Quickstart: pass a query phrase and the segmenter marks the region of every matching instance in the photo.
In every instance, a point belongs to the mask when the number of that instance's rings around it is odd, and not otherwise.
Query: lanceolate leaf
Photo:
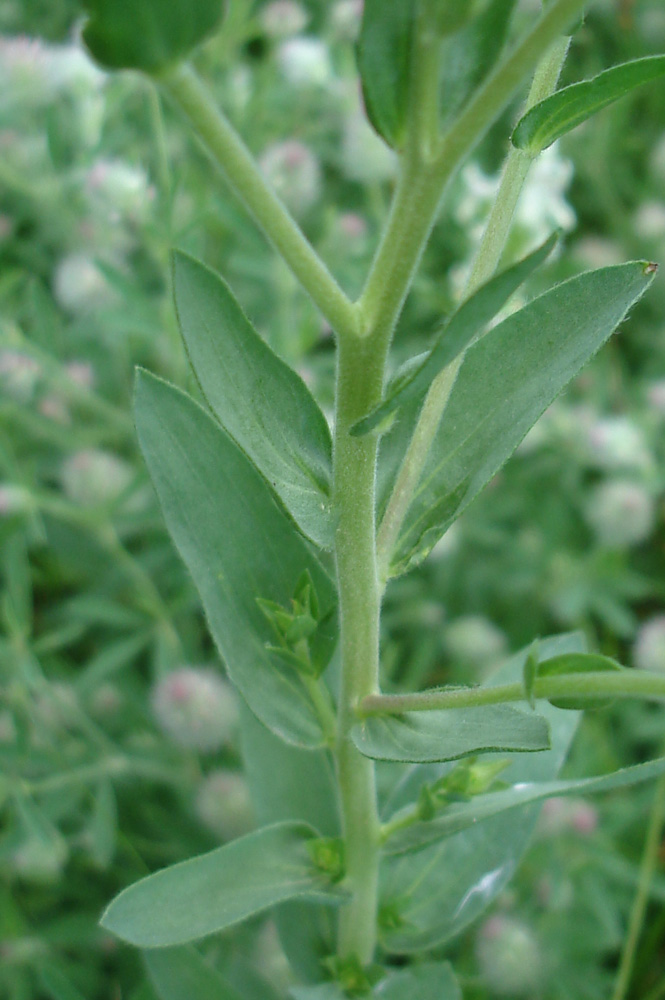
[[[539,663],[537,673],[539,677],[567,674],[609,671],[613,672],[625,670],[622,665],[607,657],[596,654],[588,654],[571,653],[560,655]],[[603,699],[585,699],[581,697],[560,697],[555,699],[550,699],[555,706],[564,709],[581,710],[591,707],[598,709],[612,703],[613,698]]]
[[[558,91],[529,110],[515,128],[512,138],[514,146],[536,154],[599,111],[623,97],[635,89],[665,75],[665,55],[657,55],[639,59],[608,69],[592,79],[571,85]]]
[[[382,901],[383,913],[382,942],[387,949],[398,953],[413,952],[434,947],[457,934],[478,917],[503,889],[513,874],[528,843],[537,819],[538,805],[529,805],[504,812],[415,853],[386,857],[382,866]],[[540,753],[515,755],[504,777],[514,783],[551,781],[555,778],[566,756],[579,716],[572,712],[563,712],[545,703],[538,706],[550,724],[552,749]],[[583,652],[584,638],[576,633],[540,640],[538,657],[545,658],[567,652]],[[492,685],[520,681],[529,647],[514,657],[489,680]],[[413,785],[404,784],[401,796],[393,801],[393,809],[398,810],[418,798],[420,768],[415,768]],[[430,766],[422,781],[436,780],[436,766]],[[443,775],[449,765],[438,765]]]
[[[476,339],[513,294],[544,261],[555,246],[558,237],[554,236],[535,252],[489,281],[465,302],[444,325],[430,351],[421,362],[372,413],[357,422],[350,432],[355,435],[362,435],[372,430],[404,402],[418,398],[419,402],[423,401],[431,383],[441,370],[449,364]]]
[[[248,709],[241,705],[240,737],[246,775],[258,821],[267,824],[294,819],[308,823],[318,830],[323,837],[336,838],[340,833],[334,767],[330,752],[305,750],[286,744],[258,722]],[[322,959],[334,952],[335,942],[336,915],[329,906],[294,900],[279,906],[274,915],[280,940],[295,974],[306,983],[320,980]]]
[[[442,534],[500,468],[546,408],[608,338],[653,280],[655,267],[640,261],[586,273],[560,284],[503,321],[468,350],[397,543],[392,562],[393,576],[424,558]],[[393,470],[400,461],[400,452],[408,440],[407,427],[398,423],[397,429],[386,436],[382,452]],[[389,497],[390,475],[385,467],[381,472],[382,511]],[[414,422],[418,412],[412,407],[406,419]],[[400,449],[391,447],[391,436],[396,435]]]
[[[340,894],[326,883],[314,866],[307,843],[318,834],[306,824],[290,822],[264,828],[208,853],[177,864],[146,877],[121,892],[108,907],[101,921],[102,926],[125,941],[143,948],[167,947],[194,941],[233,925],[280,902],[300,896],[336,903],[340,901]]]
[[[665,757],[650,762],[619,770],[609,775],[575,780],[517,784],[507,789],[479,796],[468,802],[449,804],[441,815],[427,822],[420,822],[395,834],[387,843],[385,849],[388,854],[399,854],[420,849],[439,840],[448,837],[508,810],[554,797],[578,796],[615,790],[650,780],[665,773]]]
[[[310,571],[323,617],[335,606],[334,585],[270,493],[268,486],[242,451],[198,404],[181,391],[146,373],[138,373],[135,407],[139,440],[171,534],[199,590],[212,633],[232,679],[256,715],[285,740],[313,748],[324,741],[320,723],[300,674],[268,649],[275,637],[256,600],[257,596],[287,607],[304,570]],[[335,645],[335,629],[314,634],[309,646],[325,664]]]
[[[300,377],[271,350],[252,326],[228,287],[219,276],[185,253],[174,254],[174,286],[179,323],[192,366],[208,403],[225,430],[248,455],[277,494],[302,531],[316,543],[325,547],[333,545],[333,527],[330,511],[331,439],[326,419]]]
[[[505,705],[403,713],[399,716],[371,716],[354,726],[351,734],[356,747],[366,756],[377,759],[407,762],[433,762],[457,759],[474,754],[496,751],[541,751],[549,748],[549,732],[546,720],[541,716],[520,711]]]
[[[374,128],[390,146],[399,149],[404,139],[408,107],[408,95],[413,26],[415,17],[415,3],[402,1],[387,3],[383,0],[365,0],[362,23],[358,45],[358,61],[366,110]]]
[[[445,39],[441,57],[441,75],[439,89],[443,122],[451,120],[491,70],[501,55],[507,36],[516,0],[490,0],[487,6],[476,18],[465,25],[462,30]]]
[[[150,978],[161,1000],[184,1000],[188,998],[195,1000],[243,1000],[242,996],[225,981],[219,972],[206,962],[192,946],[180,946],[179,947],[152,949],[144,952],[144,958]]]
[[[91,53],[98,62],[109,69],[131,68],[157,74],[184,58],[194,47],[215,31],[221,19],[224,0],[167,0],[83,0],[83,5],[90,16],[83,32],[84,39]]]

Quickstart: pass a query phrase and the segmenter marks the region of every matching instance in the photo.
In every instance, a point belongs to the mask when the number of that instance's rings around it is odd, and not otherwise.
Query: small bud
[[[476,952],[482,975],[495,995],[513,997],[530,997],[540,984],[542,965],[542,956],[536,939],[529,928],[520,921],[509,916],[495,915],[487,920],[480,928],[476,941]]]
[[[95,374],[94,369],[91,363],[86,361],[78,361],[76,360],[68,363],[64,367],[65,373],[72,382],[84,389],[92,389],[95,384]]]
[[[234,693],[230,685],[211,669],[192,666],[183,666],[161,679],[152,691],[151,700],[154,713],[162,730],[177,743],[182,746],[202,752],[213,752],[232,741],[237,724],[237,706]]]
[[[633,482],[621,480],[610,480],[599,485],[593,490],[585,512],[587,522],[594,533],[599,544],[609,548],[622,548],[641,543],[649,537],[655,525],[655,508],[653,498],[643,487]]]
[[[633,648],[633,663],[639,669],[664,673],[665,669],[665,615],[657,615],[644,622],[639,629]]]
[[[195,803],[196,813],[202,824],[224,841],[232,840],[247,833],[253,828],[254,822],[253,813],[248,789],[245,781],[238,773],[219,770],[212,772],[202,780],[197,791]]]
[[[297,215],[305,214],[319,199],[321,192],[321,174],[318,160],[309,148],[297,140],[288,140],[268,147],[259,159],[260,167],[266,178],[287,207]]]

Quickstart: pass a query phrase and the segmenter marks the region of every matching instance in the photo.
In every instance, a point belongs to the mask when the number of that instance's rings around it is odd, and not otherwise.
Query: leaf
[[[41,965],[39,972],[39,979],[41,988],[50,1000],[84,1000],[83,994],[80,992],[58,966],[49,963]]]
[[[115,852],[117,832],[117,811],[115,795],[112,784],[108,779],[102,779],[98,785],[95,795],[91,821],[88,833],[91,843],[91,853],[96,865],[106,869],[111,863]]]
[[[415,15],[415,4],[408,2],[398,2],[386,4],[384,0],[365,0],[357,52],[365,105],[369,119],[377,132],[391,147],[398,149],[403,145],[406,127],[413,27]]]
[[[157,872],[128,887],[113,900],[102,917],[101,926],[126,941],[142,948],[168,947],[196,940],[234,925],[280,902],[300,896],[332,903],[340,901],[340,893],[328,885],[314,866],[306,844],[317,835],[311,826],[296,821],[266,827],[209,852]]]
[[[460,307],[444,325],[433,346],[422,362],[402,379],[384,401],[369,414],[356,423],[350,430],[353,435],[360,436],[372,430],[405,402],[418,397],[419,405],[423,401],[434,378],[475,340],[513,294],[544,261],[549,255],[556,244],[558,237],[554,235],[536,251],[489,281],[467,300]]]
[[[591,79],[563,88],[530,109],[518,123],[513,133],[512,142],[516,147],[536,154],[599,111],[625,96],[633,90],[654,80],[665,74],[665,55],[655,55],[635,60],[610,68]]]
[[[174,255],[174,289],[179,323],[191,363],[207,402],[225,430],[249,457],[272,487],[303,532],[321,547],[332,547],[333,525],[331,515],[331,436],[326,419],[301,378],[270,349],[252,326],[226,284],[218,275],[188,255],[177,251]]]
[[[222,16],[223,0],[198,0],[193,4],[187,0],[126,0],[83,0],[83,4],[90,17],[83,30],[84,40],[94,58],[103,66],[109,69],[131,68],[157,74],[183,59],[192,49],[217,29]]]
[[[326,751],[305,751],[284,743],[263,726],[245,707],[241,706],[240,738],[246,776],[259,823],[267,824],[294,819],[310,824],[325,837],[337,837],[340,832],[335,775],[331,754]],[[335,928],[334,913],[329,906],[294,901],[279,906],[274,915],[281,942],[293,970],[304,981],[315,982],[320,978],[322,960],[335,951]]]
[[[224,980],[220,973],[206,962],[192,946],[155,949],[144,951],[143,956],[150,978],[161,1000],[243,1000],[240,994],[228,984]]]
[[[450,803],[441,815],[427,822],[418,823],[395,834],[386,844],[385,851],[389,854],[399,854],[420,849],[441,839],[448,837],[506,811],[551,798],[593,794],[622,788],[650,780],[665,773],[665,757],[653,761],[621,769],[608,775],[574,780],[516,784],[507,789],[478,796],[468,802]]]
[[[541,716],[520,711],[505,705],[490,705],[477,707],[413,712],[407,712],[399,716],[370,716],[352,728],[351,737],[359,751],[366,756],[376,759],[406,762],[431,762],[451,760],[474,754],[498,751],[541,751],[549,748],[549,735],[547,723]]]
[[[244,454],[202,408],[180,390],[144,372],[138,372],[135,408],[138,436],[171,535],[199,590],[213,636],[232,680],[260,720],[287,741],[310,747],[323,743],[322,728],[300,674],[265,647],[273,643],[274,635],[256,600],[257,596],[287,605],[304,570],[310,571],[324,618],[334,606],[335,596],[332,582],[271,495],[267,485]],[[323,664],[330,658],[336,641],[334,623],[327,620],[328,630],[315,637],[309,645]]]
[[[535,804],[502,813],[415,853],[385,857],[382,866],[381,904],[381,937],[383,945],[389,952],[410,953],[436,946],[461,932],[482,913],[505,887],[515,870],[532,834],[539,810]],[[552,748],[541,753],[516,755],[506,773],[514,783],[554,780],[565,758],[579,718],[575,713],[561,711],[544,702],[540,709],[550,723]],[[542,659],[566,652],[584,651],[584,638],[578,632],[540,640],[539,654]],[[531,647],[527,647],[508,661],[491,679],[491,685],[521,681],[526,657]],[[398,809],[418,798],[418,783],[429,781],[438,768],[414,768],[412,782],[402,787],[402,797],[393,800],[393,808]],[[441,764],[438,773],[445,774],[449,765]]]
[[[580,654],[576,653],[560,655],[549,659],[538,664],[538,677],[555,676],[557,675],[608,671],[612,672],[621,671],[626,669],[615,661],[607,657],[596,654]],[[561,697],[554,699],[549,699],[553,705],[561,709],[578,710],[583,710],[590,707],[597,708],[605,707],[613,702],[613,698],[601,699],[595,698],[591,699],[578,696],[574,697]]]
[[[484,10],[458,32],[445,39],[440,60],[441,70],[439,90],[443,121],[448,122],[460,111],[474,91],[487,76],[501,55],[507,38],[516,0],[490,0]]]
[[[653,280],[655,267],[640,261],[585,273],[558,285],[503,321],[468,350],[397,543],[390,572],[396,576],[424,558],[445,531],[501,467],[545,409],[607,339]],[[381,451],[390,467],[381,471],[381,512],[385,510],[389,495],[389,484],[401,457],[389,441],[393,433],[387,435]],[[396,431],[400,452],[411,430],[398,422]],[[415,423],[418,410],[412,409],[407,418]]]
[[[463,1000],[461,991],[451,967],[448,963],[423,963],[390,974],[374,988],[372,995],[377,1000],[405,1000],[409,998],[420,1000]]]

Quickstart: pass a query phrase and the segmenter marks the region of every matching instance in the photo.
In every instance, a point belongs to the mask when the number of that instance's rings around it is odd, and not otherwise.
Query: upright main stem
[[[338,357],[336,425],[334,451],[334,496],[337,515],[336,552],[341,631],[342,675],[338,717],[337,760],[339,794],[346,854],[346,874],[352,896],[341,910],[338,949],[341,959],[355,957],[365,964],[372,960],[376,939],[380,823],[377,811],[374,762],[360,754],[350,738],[350,727],[357,721],[356,707],[364,697],[378,692],[380,593],[376,561],[375,530],[375,482],[378,439],[373,435],[352,438],[348,428],[381,399],[386,351],[372,339],[341,339]]]

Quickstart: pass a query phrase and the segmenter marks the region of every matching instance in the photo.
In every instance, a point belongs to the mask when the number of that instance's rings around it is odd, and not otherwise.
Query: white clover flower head
[[[587,235],[578,240],[574,246],[574,252],[584,266],[593,269],[615,265],[623,262],[624,256],[621,246],[618,242],[601,236],[593,235]]]
[[[529,174],[516,210],[515,219],[517,225],[524,228],[532,240],[542,243],[556,228],[566,232],[574,229],[577,221],[575,212],[565,198],[565,194],[572,180],[574,171],[572,161],[561,156],[556,142],[539,156]]]
[[[49,55],[47,46],[38,39],[25,36],[0,37],[0,82],[3,92],[18,103],[25,104],[41,103],[50,99]]]
[[[262,8],[260,14],[260,22],[263,29],[268,36],[278,39],[293,36],[303,32],[309,21],[309,12],[296,0],[274,0]]]
[[[82,449],[69,456],[61,466],[59,478],[64,492],[69,500],[84,507],[93,507],[114,502],[128,489],[135,476],[133,468],[127,461],[112,453],[99,449]]]
[[[16,402],[25,403],[30,402],[42,376],[42,370],[38,361],[30,356],[13,348],[0,349],[0,389]]]
[[[248,787],[242,776],[236,772],[216,770],[205,777],[200,784],[196,793],[195,806],[196,815],[204,826],[224,841],[232,840],[249,832],[255,823]]]
[[[106,75],[91,59],[83,48],[78,42],[68,44],[49,46],[47,51],[50,83],[53,88],[59,91],[67,91],[75,95],[84,97],[99,90],[104,84],[106,80]]]
[[[214,752],[232,741],[237,723],[237,705],[232,687],[212,669],[198,666],[182,666],[162,678],[153,689],[151,696],[152,707],[157,721],[163,732],[180,745],[204,753]]]
[[[333,75],[333,70],[329,52],[326,43],[317,38],[306,36],[297,36],[286,40],[279,45],[276,52],[277,63],[283,76],[288,83],[296,87],[307,86],[322,87],[327,85],[331,82]]]
[[[100,159],[93,165],[86,178],[86,191],[92,208],[105,216],[110,222],[128,221],[138,223],[144,218],[155,196],[155,191],[143,169],[118,159]]]
[[[115,296],[105,277],[92,256],[83,252],[74,252],[61,259],[56,268],[53,280],[53,290],[56,300],[61,307],[74,315],[85,314],[96,308],[101,308],[113,302]]]
[[[67,425],[71,423],[71,416],[65,400],[61,396],[54,394],[49,394],[40,399],[38,409],[41,415],[52,421],[63,425]]]
[[[329,21],[332,32],[341,40],[352,42],[356,39],[359,33],[363,14],[363,0],[338,0],[331,8]]]
[[[32,836],[22,843],[14,852],[11,859],[13,868],[17,876],[25,881],[43,884],[52,884],[59,880],[67,859],[68,851],[63,837],[57,836],[42,839],[36,836]]]
[[[338,227],[342,236],[352,243],[356,244],[363,241],[367,237],[368,228],[366,219],[358,213],[354,212],[347,212],[340,214],[337,223]]]
[[[341,159],[341,169],[347,179],[361,183],[369,183],[394,179],[397,169],[397,159],[395,154],[374,131],[360,106],[356,105],[345,117],[343,127]]]
[[[639,628],[633,648],[633,664],[639,669],[665,673],[665,615],[660,614],[653,617],[644,622]]]
[[[542,972],[542,955],[537,939],[527,925],[514,917],[506,915],[495,915],[486,920],[479,930],[476,939],[476,953],[482,976],[491,986],[493,993],[500,996],[519,997],[530,997],[539,986]]]
[[[466,615],[456,619],[447,626],[444,635],[445,648],[450,658],[456,662],[481,667],[497,661],[505,654],[507,647],[506,636],[501,630],[485,617],[478,615]]]
[[[639,206],[633,217],[633,229],[638,236],[646,240],[660,241],[665,235],[665,203],[652,199],[646,201]]]
[[[321,172],[318,160],[309,147],[297,140],[287,140],[270,146],[263,152],[259,162],[262,172],[277,194],[296,215],[304,214],[316,203],[321,193]]]
[[[622,548],[641,543],[649,537],[655,525],[655,505],[652,496],[639,484],[629,480],[613,479],[599,484],[592,492],[586,507],[585,514],[587,522],[594,533],[597,541],[601,546],[611,548]]]
[[[606,470],[631,469],[647,469],[654,463],[641,428],[626,416],[601,417],[587,426],[585,435],[586,455],[589,464],[596,468]]]

